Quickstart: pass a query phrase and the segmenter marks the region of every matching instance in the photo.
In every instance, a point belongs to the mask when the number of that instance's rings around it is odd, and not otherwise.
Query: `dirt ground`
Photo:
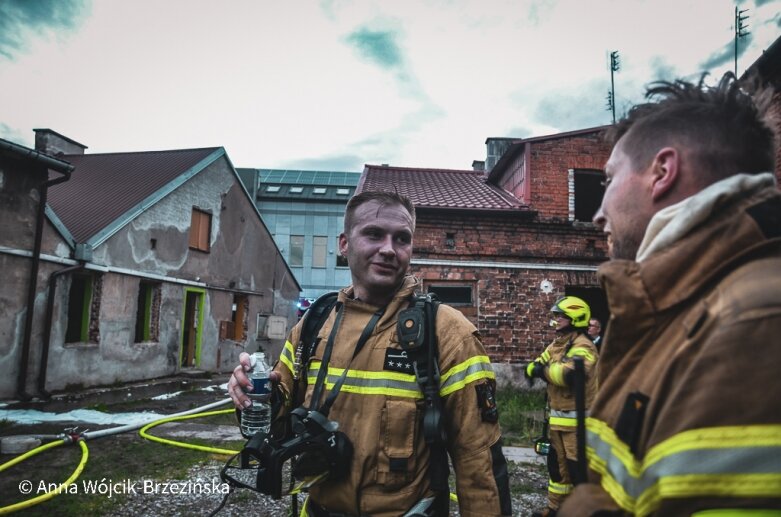
[[[47,515],[171,516],[209,515],[219,508],[227,488],[220,479],[220,472],[227,459],[226,455],[188,449],[150,441],[133,431],[87,441],[89,457],[73,488],[39,504],[21,510],[20,515]],[[22,407],[53,412],[66,412],[81,408],[89,408],[111,413],[149,411],[167,415],[203,406],[226,398],[225,392],[217,387],[227,381],[227,375],[208,379],[171,379],[148,385],[137,385],[108,390],[95,390],[59,397],[53,401],[3,407],[7,409]],[[82,453],[78,445],[65,445],[42,452],[0,473],[0,509],[46,493],[71,476],[81,460]],[[239,450],[243,442],[233,414],[227,414],[161,425],[149,431],[152,436],[227,450]],[[514,515],[528,515],[532,509],[544,506],[547,475],[540,464],[511,463],[510,470]],[[249,490],[239,489],[229,495],[226,504],[217,515],[226,516],[252,514],[274,516],[288,515],[290,498],[275,501]],[[64,422],[23,425],[0,422],[0,436],[59,433],[74,425],[94,431],[115,426],[102,426],[72,422]],[[150,398],[163,394],[181,392],[170,398]],[[10,461],[14,456],[0,455],[0,464]],[[23,493],[25,480],[31,488],[29,494]],[[232,406],[226,405],[218,408],[228,410]]]

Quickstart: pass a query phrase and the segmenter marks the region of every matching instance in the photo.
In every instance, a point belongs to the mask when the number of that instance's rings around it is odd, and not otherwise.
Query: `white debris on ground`
[[[8,410],[0,409],[0,420],[6,420],[10,422],[27,425],[38,424],[45,422],[77,422],[94,425],[112,425],[145,424],[167,416],[167,415],[151,412],[106,413],[101,411],[86,409],[79,409],[58,413],[46,412],[30,409]]]

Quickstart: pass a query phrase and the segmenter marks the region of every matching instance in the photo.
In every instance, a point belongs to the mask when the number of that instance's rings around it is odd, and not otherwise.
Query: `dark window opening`
[[[454,249],[455,247],[455,233],[446,233],[446,237],[445,244],[448,249]]]
[[[574,220],[584,222],[591,222],[601,204],[605,189],[603,185],[605,177],[604,173],[600,171],[584,170],[575,170],[574,175]]]
[[[65,343],[87,342],[89,338],[90,309],[92,297],[92,277],[88,275],[74,275],[71,279],[71,284],[68,296],[68,314]]]
[[[433,285],[429,285],[428,292],[436,294],[440,301],[447,304],[456,306],[461,305],[473,306],[472,290],[472,286],[455,286]]]
[[[159,315],[159,311],[154,309],[160,305],[160,284],[141,281],[139,285],[136,313],[135,335],[134,342],[138,343],[140,342],[157,341],[158,335]]]

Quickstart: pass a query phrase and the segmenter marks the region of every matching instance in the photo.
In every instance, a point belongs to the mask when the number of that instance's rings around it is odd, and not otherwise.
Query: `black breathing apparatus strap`
[[[314,388],[310,406],[310,410],[316,410],[327,417],[334,402],[346,378],[351,363],[359,353],[373,332],[377,324],[384,313],[385,309],[384,307],[375,312],[363,330],[356,344],[350,363],[345,368],[342,374],[335,384],[325,401],[319,408],[316,407],[319,402],[324,387],[331,355],[336,335],[340,327],[343,313],[341,302],[337,302],[336,306],[337,316],[328,338]]]
[[[413,362],[416,379],[424,396],[423,434],[430,451],[429,474],[431,486],[436,495],[435,506],[435,515],[446,515],[449,502],[449,466],[446,447],[447,435],[443,421],[443,405],[439,394],[440,382],[440,372],[438,362],[438,346],[435,327],[437,303],[429,296],[421,295],[414,297],[409,308],[400,313],[397,324],[399,340],[402,347]]]

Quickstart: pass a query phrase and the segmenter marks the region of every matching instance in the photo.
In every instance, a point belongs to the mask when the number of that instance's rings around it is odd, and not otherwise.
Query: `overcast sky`
[[[735,2],[726,0],[321,0],[93,0],[0,0],[0,137],[33,147],[33,128],[50,128],[88,146],[88,153],[224,146],[236,167],[361,171],[364,163],[417,167],[470,169],[473,160],[484,160],[486,137],[530,137],[610,123],[605,99],[610,86],[609,51],[620,52],[621,70],[615,74],[617,113],[641,99],[644,86],[657,79],[695,78],[709,70],[712,82],[734,66],[733,21]],[[739,75],[781,34],[781,0],[744,0],[737,5],[748,13],[749,36],[739,41]]]

